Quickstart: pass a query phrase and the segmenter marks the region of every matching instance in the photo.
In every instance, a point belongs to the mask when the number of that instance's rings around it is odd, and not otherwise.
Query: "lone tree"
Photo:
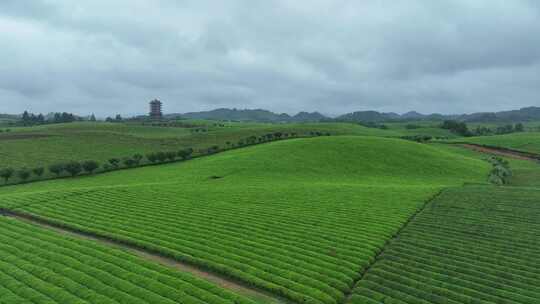
[[[26,182],[30,176],[31,174],[31,173],[28,169],[24,168],[22,169],[20,169],[17,174],[21,181]]]
[[[4,180],[6,184],[7,183],[9,179],[13,176],[14,172],[14,169],[10,168],[5,168],[0,170],[0,178],[1,176]]]
[[[76,161],[72,161],[65,164],[65,170],[73,177],[80,173],[82,171],[82,167],[80,163]]]
[[[38,177],[40,177],[44,174],[45,170],[43,167],[37,167],[33,169],[32,168],[32,172]]]
[[[49,166],[49,171],[53,173],[58,177],[60,176],[65,169],[64,164],[58,163]]]
[[[99,169],[99,163],[95,161],[91,160],[87,160],[89,161],[84,161],[82,164],[82,169],[83,167],[84,171],[90,174],[92,174],[98,167]]]

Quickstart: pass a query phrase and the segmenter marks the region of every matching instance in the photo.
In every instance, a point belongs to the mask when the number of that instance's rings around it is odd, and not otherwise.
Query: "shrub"
[[[82,164],[82,168],[83,168],[85,172],[87,172],[91,174],[98,168],[99,168],[99,163],[95,161],[91,160],[87,160],[89,161],[84,161]]]
[[[14,169],[10,168],[4,168],[0,170],[0,178],[1,176],[4,180],[6,184],[11,177],[12,177],[14,173]]]
[[[126,167],[132,167],[136,166],[137,163],[138,162],[131,158],[126,158],[122,160],[124,161],[123,162]]]
[[[189,148],[188,149],[184,149],[177,152],[178,156],[184,160],[188,159],[192,154],[193,153],[193,149]]]
[[[27,181],[31,174],[31,171],[25,168],[23,168],[19,170],[17,174],[21,181],[25,182],[26,181]]]
[[[40,177],[44,174],[45,170],[43,167],[37,167],[33,169],[32,168],[32,172],[37,176]]]
[[[137,165],[139,165],[143,158],[143,155],[139,154],[134,154],[133,157],[132,157],[136,164]]]
[[[165,158],[170,161],[174,161],[176,159],[177,155],[177,153],[175,152],[165,152]]]
[[[154,163],[158,161],[157,154],[155,153],[150,153],[146,155],[146,159],[147,158],[149,162]]]
[[[76,161],[71,161],[65,164],[65,171],[66,171],[73,177],[80,173],[82,170],[82,164]]]
[[[159,162],[164,162],[167,158],[167,154],[164,152],[157,152],[156,155],[156,160]]]
[[[112,158],[108,160],[111,166],[115,168],[119,168],[118,167],[120,163],[120,159],[116,158]]]
[[[60,163],[56,163],[58,164],[53,164],[49,166],[49,171],[55,174],[57,177],[60,176],[65,169],[65,168],[64,164]]]

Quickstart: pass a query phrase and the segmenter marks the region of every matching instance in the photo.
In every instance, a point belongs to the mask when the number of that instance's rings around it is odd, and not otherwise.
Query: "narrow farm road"
[[[540,161],[540,156],[535,155],[528,153],[511,150],[507,149],[492,147],[488,147],[480,145],[472,144],[459,144],[459,146],[472,150],[479,152],[498,155],[522,160],[527,160],[536,162]]]

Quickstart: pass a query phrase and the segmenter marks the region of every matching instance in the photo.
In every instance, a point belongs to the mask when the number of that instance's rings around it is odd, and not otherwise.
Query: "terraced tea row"
[[[0,217],[0,303],[58,303],[73,304],[94,303],[99,304],[130,303],[190,303],[194,304],[217,303],[240,303],[247,304],[255,302],[229,292],[191,275],[171,270],[153,263],[147,262],[120,250],[108,248],[91,241],[75,239],[6,217]]]
[[[343,300],[363,271],[374,259],[385,244],[420,207],[444,186],[486,181],[489,165],[485,162],[408,141],[367,137],[349,136],[290,140],[228,152],[179,164],[125,171],[85,178],[53,181],[5,188],[0,196],[0,206],[31,214],[47,221],[129,244],[219,273],[300,303],[337,303]]]
[[[358,284],[350,303],[499,303],[520,303],[527,304],[540,303],[540,189],[528,188],[465,187],[446,191],[434,201],[403,230],[398,239],[385,249],[384,253]]]
[[[247,193],[231,198],[219,198],[222,189],[217,189],[215,201],[198,200],[189,190],[181,194],[176,186],[148,187],[139,186],[90,192],[34,204],[20,201],[25,206],[14,210],[33,214],[70,227],[132,244],[248,282],[299,302],[316,303],[337,303],[352,286],[360,271],[367,266],[386,241],[429,196],[429,189],[408,189],[410,193],[402,198],[398,204],[389,198],[399,196],[403,188],[386,188],[384,197],[376,189],[350,188],[348,193],[340,195],[334,201],[328,202],[313,200],[307,202],[287,200],[285,196],[279,201],[253,200],[254,196]],[[372,195],[383,199],[375,201],[366,199]],[[336,191],[336,187],[326,187],[323,191]],[[251,191],[264,192],[263,188],[252,188]],[[352,196],[356,196],[354,200],[343,200]]]

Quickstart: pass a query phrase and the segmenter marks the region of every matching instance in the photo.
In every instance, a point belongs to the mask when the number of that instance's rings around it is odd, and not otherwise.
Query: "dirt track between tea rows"
[[[459,144],[459,146],[472,150],[479,152],[491,154],[508,157],[516,159],[532,161],[536,162],[540,161],[540,156],[536,156],[532,154],[528,153],[499,148],[482,146],[473,144]]]

